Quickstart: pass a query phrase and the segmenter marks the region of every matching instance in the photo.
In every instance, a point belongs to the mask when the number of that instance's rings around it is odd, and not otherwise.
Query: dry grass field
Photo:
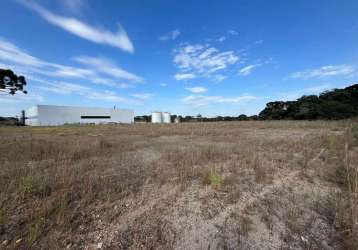
[[[41,127],[0,127],[0,249],[7,249],[326,249],[358,249],[358,123],[353,121],[322,122],[271,121],[243,122],[194,123],[162,125],[142,124],[126,125]]]

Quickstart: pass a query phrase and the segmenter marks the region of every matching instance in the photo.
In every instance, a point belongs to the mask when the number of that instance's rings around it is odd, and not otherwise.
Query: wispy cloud
[[[51,80],[40,78],[32,78],[33,81],[38,82],[43,84],[36,88],[42,91],[49,92],[62,95],[74,95],[81,96],[84,98],[92,100],[98,100],[102,101],[109,102],[132,104],[136,104],[137,102],[133,100],[120,96],[116,92],[107,90],[99,90],[86,86],[80,84],[72,83],[61,81]]]
[[[135,93],[137,94],[132,94],[132,97],[143,100],[149,100],[153,98],[154,94],[150,93]]]
[[[254,96],[248,95],[244,95],[236,97],[213,96],[195,95],[191,95],[182,99],[183,103],[194,107],[207,106],[211,104],[223,103],[227,103],[236,104],[249,102],[257,99],[259,98]]]
[[[124,70],[117,66],[112,62],[108,59],[95,57],[82,56],[80,57],[76,57],[75,60],[76,61],[88,66],[90,66],[97,69],[98,71],[111,76],[121,79],[127,80],[131,82],[140,83],[144,82],[143,78]]]
[[[0,92],[0,103],[10,103],[8,104],[15,103],[34,102],[42,102],[45,100],[43,96],[38,94],[31,93],[27,94],[24,94],[20,92],[15,95],[10,95],[6,93],[6,94]],[[2,108],[4,108],[3,106]]]
[[[228,30],[228,34],[233,35],[238,35],[239,33],[237,31],[233,30]]]
[[[212,76],[212,79],[217,82],[220,82],[228,78],[227,76],[219,74],[216,74]]]
[[[181,33],[179,29],[176,29],[160,37],[159,40],[165,41],[170,40],[175,40]]]
[[[329,84],[323,84],[319,85],[316,85],[309,87],[304,88],[286,92],[280,93],[278,94],[278,98],[280,98],[282,100],[288,101],[295,100],[299,98],[304,95],[309,95],[318,94],[323,92],[332,88],[333,87]]]
[[[227,51],[221,52],[217,49],[206,45],[195,44],[193,45],[189,44],[185,44],[174,50],[174,57],[173,61],[180,71],[177,75],[185,74],[189,74],[197,76],[205,77],[213,79],[215,74],[219,71],[221,71],[234,64],[239,60],[239,56],[233,51]],[[183,78],[180,78],[176,80],[183,80]]]
[[[239,70],[239,75],[246,76],[250,75],[254,69],[261,66],[263,64],[251,64],[253,65],[249,65]]]
[[[6,61],[10,61],[10,62],[28,66],[41,67],[47,65],[46,63],[37,58],[30,55],[23,50],[19,48],[15,45],[2,38],[0,38],[0,59]]]
[[[134,103],[134,101],[128,99],[118,95],[118,94],[112,91],[107,91],[107,90],[105,91],[96,92],[88,93],[88,94],[86,97],[86,98],[94,100],[98,100],[102,101],[118,103]]]
[[[321,84],[323,85],[318,85],[310,87],[305,88],[300,92],[305,93],[320,93],[324,91],[328,90],[332,88],[330,84]]]
[[[41,82],[44,84],[38,87],[40,90],[53,93],[64,95],[68,95],[72,94],[82,96],[87,99],[94,100],[98,100],[107,102],[124,103],[133,103],[133,101],[127,98],[120,96],[114,91],[102,90],[98,90],[91,88],[78,84],[71,83],[59,81],[51,81],[43,79],[36,79],[37,82]]]
[[[4,39],[0,38],[0,65],[3,67],[10,67],[20,73],[28,76],[39,75],[57,78],[75,78],[84,79],[92,83],[104,85],[111,87],[127,88],[133,85],[133,84],[143,82],[144,79],[132,73],[128,72],[117,66],[108,59],[82,56],[75,59],[76,61],[86,66],[86,68],[76,67],[53,63],[46,61],[31,55],[24,50],[18,47],[12,43]]]
[[[43,84],[37,87],[37,88],[43,91],[50,92],[63,95],[68,95],[72,94],[85,95],[88,93],[94,91],[90,88],[79,84],[70,83],[61,81],[54,81],[46,79],[38,78],[31,78],[32,81],[38,82]]]
[[[28,1],[24,0],[26,1],[21,1],[25,6],[33,10],[37,13],[44,19],[50,23],[67,31],[77,36],[95,43],[101,44],[108,45],[119,48],[125,51],[132,53],[134,52],[134,47],[124,28],[119,24],[117,34],[107,30],[94,27],[79,20],[75,18],[66,17],[58,15],[53,13],[36,3],[32,1]]]
[[[191,92],[194,93],[202,93],[207,92],[207,88],[199,86],[195,86],[197,87],[187,87],[186,89]]]
[[[196,75],[189,73],[177,73],[174,77],[175,79],[179,81],[182,80],[188,80],[196,78]]]
[[[222,36],[216,40],[219,42],[222,42],[226,40],[228,38],[226,36]]]
[[[162,87],[166,87],[168,85],[165,83],[161,83],[160,86]]]
[[[82,86],[74,84],[66,83],[61,83],[60,85],[56,85],[52,84],[49,83],[49,86],[40,86],[39,89],[50,92],[54,92],[52,93],[67,95],[75,93],[80,93],[85,90],[88,91],[88,89]]]
[[[60,2],[65,9],[70,11],[71,12],[77,14],[81,13],[84,9],[86,9],[88,5],[88,1],[86,0],[61,0],[57,1]]]
[[[291,78],[301,79],[308,80],[306,79],[317,78],[321,78],[333,76],[343,76],[347,77],[351,76],[355,73],[357,72],[357,68],[351,65],[330,65],[326,66],[323,66],[319,68],[311,70],[296,72],[290,75]]]

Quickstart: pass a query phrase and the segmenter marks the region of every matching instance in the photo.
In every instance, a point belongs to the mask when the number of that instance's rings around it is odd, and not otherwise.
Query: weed
[[[41,183],[38,177],[32,176],[26,176],[21,179],[20,188],[20,196],[23,198],[25,198],[29,196],[38,195],[41,193],[42,188]]]
[[[341,192],[335,192],[331,194],[330,194],[328,198],[328,201],[327,208],[331,210],[329,210],[329,217],[333,225],[338,228],[345,227],[346,227],[347,223],[347,215],[346,211],[348,206],[346,198],[344,197],[343,196]]]
[[[300,216],[300,211],[298,207],[294,206],[290,206],[287,211],[286,214],[286,223],[292,232],[293,232],[297,233],[299,230],[300,229],[298,220]]]
[[[346,181],[346,175],[347,177],[346,168],[345,169],[343,165],[342,165],[340,165],[336,168],[333,178],[331,179],[341,185],[344,185]]]
[[[65,221],[66,216],[66,212],[68,205],[68,200],[66,195],[62,195],[57,202],[56,207],[56,212],[57,216],[56,217],[57,223],[61,225],[65,224],[66,220]]]
[[[212,169],[208,170],[204,176],[203,182],[207,185],[211,185],[211,187],[215,189],[219,189],[220,188],[222,184],[223,178],[219,175]]]
[[[27,242],[30,246],[34,244],[40,237],[42,233],[45,222],[45,219],[42,217],[37,217],[34,223],[30,226],[27,237]]]
[[[1,208],[0,211],[0,226],[2,226],[6,224],[7,220],[7,213],[5,209],[6,208]]]
[[[329,136],[327,138],[327,145],[328,149],[332,152],[335,152],[337,148],[337,136],[334,134],[329,134]]]

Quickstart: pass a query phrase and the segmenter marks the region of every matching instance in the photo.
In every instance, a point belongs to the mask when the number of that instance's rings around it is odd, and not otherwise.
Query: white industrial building
[[[103,108],[81,107],[64,106],[44,105],[37,105],[25,111],[25,124],[32,126],[51,126],[69,124],[95,124],[118,123],[134,123],[134,111],[132,110],[112,108]]]

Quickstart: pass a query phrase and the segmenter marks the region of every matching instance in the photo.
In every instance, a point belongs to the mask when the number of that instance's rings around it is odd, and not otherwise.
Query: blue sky
[[[256,114],[265,107],[265,103],[275,100],[293,100],[304,94],[316,94],[328,89],[345,87],[358,81],[358,1],[352,0],[277,0],[197,1],[141,0],[106,1],[94,0],[40,0],[34,1],[2,0],[2,22],[0,28],[0,68],[9,68],[27,78],[29,95],[0,95],[0,115],[7,116],[19,114],[20,110],[38,104],[111,107],[133,108],[136,115],[148,114],[154,110],[168,111],[174,114],[215,116],[222,115]]]

